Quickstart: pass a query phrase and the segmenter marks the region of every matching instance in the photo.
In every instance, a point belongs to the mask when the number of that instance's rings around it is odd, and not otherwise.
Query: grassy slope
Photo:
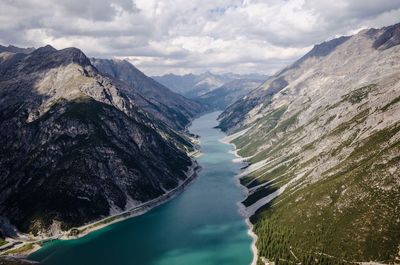
[[[303,145],[297,152],[289,149],[304,137],[304,128],[296,126],[298,112],[285,119],[281,119],[287,108],[282,107],[271,112],[258,123],[259,129],[256,133],[243,136],[235,141],[242,156],[249,156],[254,154],[256,150],[260,151],[250,162],[257,162],[268,157],[271,162],[241,179],[242,184],[250,188],[271,180],[270,185],[260,188],[249,196],[243,203],[248,206],[290,181],[298,172],[305,172],[300,185],[289,189],[282,195],[258,211],[251,221],[255,224],[255,231],[259,238],[257,245],[260,256],[283,263],[301,262],[308,264],[338,264],[353,261],[372,261],[393,262],[397,259],[400,236],[399,206],[400,194],[397,171],[392,171],[400,166],[400,141],[394,136],[400,132],[400,124],[374,132],[367,138],[363,140],[356,139],[360,131],[357,127],[364,122],[374,111],[362,106],[352,119],[342,123],[319,138],[317,142]],[[376,85],[369,85],[355,90],[342,98],[342,100],[329,108],[335,108],[343,104],[361,104],[370,92],[376,90]],[[302,153],[317,149],[318,142],[326,141],[335,137],[342,140],[326,154],[320,154],[305,161],[300,159]],[[340,157],[340,163],[332,168],[327,167],[321,174],[321,181],[308,182],[306,177],[310,174],[314,165]],[[399,101],[394,99],[377,111],[384,112]],[[259,148],[264,143],[270,143],[268,147],[261,153]],[[354,148],[348,155],[345,150],[350,145]],[[325,123],[329,123],[337,117],[330,116]],[[316,121],[321,117],[317,117],[312,121]]]

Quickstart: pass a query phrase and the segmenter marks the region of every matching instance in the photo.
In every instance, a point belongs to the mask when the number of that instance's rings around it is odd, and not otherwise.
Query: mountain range
[[[220,110],[224,110],[228,106],[246,95],[252,90],[256,88],[263,83],[263,81],[252,79],[236,79],[224,84],[220,87],[214,89],[204,94],[199,96],[196,100],[202,103],[206,106],[211,109]]]
[[[254,226],[253,230],[257,236],[258,265],[268,261],[309,264],[345,264],[352,262],[371,261],[382,263],[400,263],[400,174],[400,24],[378,29],[369,29],[352,36],[342,37],[316,45],[312,50],[296,62],[277,73],[260,86],[227,108],[220,116],[220,128],[230,133],[229,140],[236,146],[238,154],[249,163],[240,176],[240,182],[248,189],[248,197],[242,202],[245,212]]]
[[[189,98],[197,99],[214,90],[231,82],[241,80],[247,80],[260,83],[266,80],[269,76],[258,74],[236,74],[232,73],[218,74],[214,74],[210,72],[206,72],[199,75],[191,74],[181,75],[169,74],[161,76],[153,76],[153,79],[168,87],[175,92],[179,93]],[[236,85],[234,89],[237,91],[240,86]]]
[[[212,73],[148,77],[126,60],[89,58],[78,48],[56,49],[49,45],[36,49],[0,45],[0,227],[0,248],[5,237],[35,240],[58,235],[66,231],[79,233],[79,227],[120,214],[163,198],[190,183],[199,168],[193,156],[196,152],[198,140],[186,130],[192,120],[206,111],[224,109],[219,118],[219,128],[229,134],[225,140],[235,145],[237,154],[246,164],[237,178],[247,191],[247,197],[241,202],[241,211],[249,220],[256,236],[257,264],[350,264],[366,262],[400,264],[400,24],[378,29],[366,29],[352,36],[344,36],[316,45],[300,59],[272,76],[258,75],[216,74]]]
[[[27,54],[32,52],[36,49],[32,47],[30,48],[22,48],[11,45],[5,46],[0,45],[0,53],[4,52],[19,53],[23,53]]]

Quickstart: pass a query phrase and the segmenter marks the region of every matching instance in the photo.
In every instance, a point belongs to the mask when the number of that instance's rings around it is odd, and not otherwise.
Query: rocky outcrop
[[[255,226],[254,230],[258,237],[257,245],[260,257],[270,260],[287,260],[294,263],[312,264],[315,260],[322,264],[340,264],[355,261],[377,261],[385,263],[399,262],[400,235],[396,232],[400,230],[399,214],[400,204],[400,159],[400,47],[398,40],[400,24],[380,29],[365,30],[351,37],[343,37],[318,45],[297,62],[281,71],[245,97],[228,107],[220,117],[220,127],[233,134],[233,141],[239,152],[250,164],[241,175],[241,183],[248,188],[248,197],[243,203]]]
[[[18,53],[0,53],[0,164],[0,215],[7,219],[21,231],[35,235],[53,233],[58,230],[78,226],[158,197],[177,186],[188,177],[187,173],[193,162],[186,153],[193,150],[193,145],[185,135],[179,132],[145,109],[142,103],[152,101],[129,85],[105,76],[98,71],[81,51],[75,48],[57,50],[47,45],[28,54]],[[188,121],[180,123],[184,126]]]

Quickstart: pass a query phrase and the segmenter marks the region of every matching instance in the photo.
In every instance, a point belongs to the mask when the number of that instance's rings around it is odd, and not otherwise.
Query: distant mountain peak
[[[153,76],[154,79],[178,93],[190,98],[198,98],[215,89],[220,87],[225,84],[235,80],[244,79],[250,79],[254,80],[265,81],[269,76],[258,74],[239,74],[229,73],[217,74],[207,71],[196,75],[191,73],[183,75],[177,75],[172,73],[161,76]]]
[[[350,36],[342,36],[338,38],[337,38],[327,41],[321,43],[314,46],[313,48],[306,56],[320,57],[329,55],[332,51],[334,51],[336,47],[337,47],[345,42],[350,39]]]
[[[5,46],[1,45],[0,46],[0,53],[3,52],[20,53],[28,54],[34,51],[36,49],[32,47],[26,48],[22,48],[12,45]]]
[[[37,49],[31,53],[27,55],[25,59],[20,63],[24,63],[29,64],[24,68],[27,69],[45,70],[49,69],[64,65],[77,64],[83,67],[89,66],[91,65],[90,61],[86,56],[80,49],[74,48],[67,48],[60,50],[56,49],[50,45],[46,45]]]
[[[32,54],[36,54],[49,53],[57,51],[58,50],[54,48],[54,47],[50,45],[45,45],[47,46],[40,47],[34,51],[33,50]]]

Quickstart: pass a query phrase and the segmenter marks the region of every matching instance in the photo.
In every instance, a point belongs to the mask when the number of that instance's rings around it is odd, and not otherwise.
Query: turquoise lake
[[[203,116],[195,120],[189,130],[200,136],[202,156],[198,158],[199,163],[202,168],[197,179],[179,196],[164,204],[155,208],[144,214],[109,226],[91,233],[79,239],[63,241],[59,240],[46,244],[43,248],[31,255],[30,259],[39,261],[46,265],[194,265],[249,265],[252,259],[251,242],[244,219],[238,212],[237,202],[244,198],[243,191],[236,184],[234,178],[242,165],[231,161],[235,156],[229,152],[234,147],[219,142],[226,135],[214,127],[219,123],[215,120],[219,113],[215,112]]]

